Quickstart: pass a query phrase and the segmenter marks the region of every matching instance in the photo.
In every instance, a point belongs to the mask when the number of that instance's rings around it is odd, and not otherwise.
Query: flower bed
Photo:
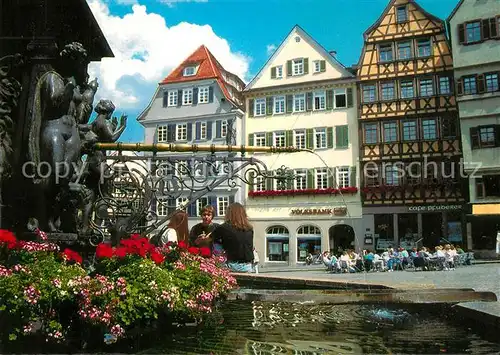
[[[287,190],[274,190],[254,191],[250,191],[248,194],[249,197],[262,197],[285,196],[289,196],[312,195],[326,195],[331,194],[336,195],[342,193],[349,193],[354,194],[358,191],[357,187],[345,187],[337,189],[338,188],[314,189],[305,189],[293,190],[295,189]]]
[[[215,302],[236,286],[236,282],[227,269],[221,267],[222,259],[210,256],[208,249],[189,248],[183,243],[169,245],[160,249],[150,244],[148,239],[134,235],[130,239],[122,240],[120,246],[113,248],[108,244],[100,243],[96,249],[96,260],[93,271],[89,273],[81,266],[82,257],[68,248],[61,253],[57,244],[19,241],[10,231],[0,230],[0,341],[15,340],[21,336],[32,335],[43,336],[48,341],[62,342],[71,333],[77,331],[101,335],[103,342],[112,343],[126,336],[129,331],[150,325],[159,319],[199,319],[211,312]]]

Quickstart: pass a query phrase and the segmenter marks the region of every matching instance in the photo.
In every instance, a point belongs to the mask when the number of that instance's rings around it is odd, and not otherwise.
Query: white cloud
[[[268,56],[272,55],[276,49],[277,48],[276,45],[272,44],[268,44],[266,47],[266,51]]]
[[[115,58],[103,58],[101,62],[91,63],[89,67],[90,77],[99,77],[99,88],[96,99],[107,98],[114,102],[117,109],[132,108],[142,110],[148,103],[158,83],[173,69],[177,66],[197,48],[204,43],[224,67],[228,70],[238,75],[244,80],[248,73],[249,57],[232,51],[227,41],[215,34],[209,25],[202,26],[183,22],[171,27],[167,26],[165,18],[159,14],[147,12],[146,6],[140,5],[133,5],[131,11],[122,17],[111,14],[107,5],[101,0],[87,0],[89,5],[114,53]]]
[[[161,3],[163,3],[170,7],[173,7],[175,3],[186,2],[194,2],[205,3],[209,1],[207,0],[157,0]]]
[[[137,4],[138,2],[138,0],[114,0],[117,4],[126,5],[130,5]]]

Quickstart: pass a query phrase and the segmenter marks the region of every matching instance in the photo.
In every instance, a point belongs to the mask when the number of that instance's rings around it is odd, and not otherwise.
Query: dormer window
[[[184,69],[183,75],[186,76],[192,76],[196,74],[196,67],[194,66],[190,66],[185,68]]]
[[[294,59],[293,62],[293,75],[295,76],[304,74],[304,59],[302,58],[298,59]]]

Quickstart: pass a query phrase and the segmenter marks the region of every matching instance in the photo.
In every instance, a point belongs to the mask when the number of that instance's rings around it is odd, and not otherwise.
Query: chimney
[[[330,52],[329,50],[329,54],[334,57],[336,56],[337,52],[335,50],[331,50]]]

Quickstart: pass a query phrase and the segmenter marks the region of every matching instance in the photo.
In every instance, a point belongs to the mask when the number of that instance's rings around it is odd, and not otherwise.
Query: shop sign
[[[347,208],[345,207],[335,207],[337,208],[321,209],[311,209],[307,208],[299,209],[292,209],[291,212],[292,215],[330,215],[332,214],[336,216],[345,216],[347,213]]]
[[[437,212],[446,211],[461,210],[463,209],[463,205],[428,205],[426,206],[409,206],[408,208],[408,212]]]

